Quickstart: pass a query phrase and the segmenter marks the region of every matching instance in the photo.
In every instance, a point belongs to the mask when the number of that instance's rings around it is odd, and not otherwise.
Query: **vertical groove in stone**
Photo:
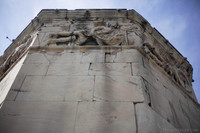
[[[126,45],[129,45],[128,39],[127,30],[125,32],[125,37]]]
[[[93,95],[92,100],[93,102],[95,98],[94,93],[95,95],[95,85],[96,75],[94,75],[94,82],[93,91]]]
[[[39,45],[40,46],[41,46],[40,43],[39,34],[37,32],[37,37]]]
[[[77,102],[76,112],[75,117],[73,130],[73,133],[75,133],[76,122],[78,110],[79,104],[81,102]]]
[[[131,76],[133,76],[133,73],[132,62],[130,62],[131,72]]]
[[[145,69],[146,67],[145,66],[143,56],[142,58],[142,64]]]
[[[50,64],[49,62],[45,75],[47,75],[50,65]]]
[[[142,80],[144,84],[144,90],[143,88],[144,92],[144,96],[145,94],[147,98],[146,101],[147,99],[147,104],[151,107],[152,106],[151,103],[152,105],[151,101],[151,97],[148,85],[148,83],[142,76]]]
[[[136,133],[138,133],[138,123],[137,119],[136,106],[134,106],[138,103],[133,103],[133,105],[135,117],[136,130]]]
[[[88,72],[88,76],[89,74],[92,63],[91,61],[89,64]]]

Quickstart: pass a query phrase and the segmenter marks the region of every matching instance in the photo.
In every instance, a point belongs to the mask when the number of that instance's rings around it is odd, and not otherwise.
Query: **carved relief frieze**
[[[171,53],[168,51],[162,48],[148,43],[144,43],[141,48],[146,54],[146,55],[150,58],[159,66],[170,76],[172,80],[179,84],[181,86],[185,88],[189,92],[191,92],[191,82],[193,81],[192,78],[192,72],[193,70],[191,66],[189,65],[188,64],[186,58],[183,58],[181,61],[174,58],[173,53]]]
[[[127,32],[133,32],[138,36],[142,34],[141,32],[141,28],[138,26],[134,24],[130,23],[119,23],[115,21],[113,22],[107,22],[107,24],[104,22],[94,22],[92,26],[91,25],[91,23],[87,23],[91,26],[88,26],[84,24],[85,25],[81,28],[84,30],[75,30],[77,29],[81,29],[79,24],[78,27],[79,28],[73,28],[74,31],[63,32],[55,33],[50,34],[50,38],[48,42],[47,41],[47,45],[57,44],[58,45],[62,44],[67,45],[73,45],[80,46],[89,44],[87,42],[92,40],[96,43],[89,43],[91,44],[103,46],[101,45],[126,45],[127,43]],[[76,27],[77,25],[75,24],[70,27]]]
[[[26,36],[25,36],[23,40],[20,42],[18,42],[16,47],[11,53],[4,61],[0,66],[0,77],[6,72],[19,57],[25,52],[30,45],[32,41],[33,37],[34,36],[28,35]]]

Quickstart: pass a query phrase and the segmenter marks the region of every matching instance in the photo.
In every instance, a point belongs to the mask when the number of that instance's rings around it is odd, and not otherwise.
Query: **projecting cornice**
[[[33,43],[34,37],[38,33],[42,33],[44,28],[52,24],[53,27],[60,27],[60,31],[53,30],[45,33],[47,35],[45,39],[40,43],[38,47],[42,47],[48,49],[48,47],[56,47],[63,48],[68,46],[72,47],[78,47],[83,46],[94,45],[94,47],[104,47],[106,46],[111,47],[117,46],[122,47],[126,44],[126,47],[135,47],[144,53],[147,58],[156,64],[175,82],[180,86],[186,89],[190,93],[192,86],[192,74],[193,70],[187,59],[180,54],[154,27],[153,29],[147,20],[146,20],[134,10],[118,9],[80,9],[76,10],[56,9],[43,9],[38,15],[13,42],[5,52],[0,61],[1,64],[0,71],[1,80],[13,64],[15,64],[19,57],[25,53],[29,49]]]

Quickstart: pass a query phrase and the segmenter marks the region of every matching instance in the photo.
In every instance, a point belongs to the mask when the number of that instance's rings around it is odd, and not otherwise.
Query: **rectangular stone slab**
[[[18,74],[19,75],[23,76],[28,75],[46,75],[48,68],[49,65],[47,64],[26,64],[22,65],[22,66]]]
[[[122,75],[131,76],[131,64],[129,63],[94,63],[94,64],[92,63],[89,70],[89,75]]]
[[[136,116],[138,131],[138,133],[180,133],[179,131],[181,130],[177,129],[174,127],[158,114],[150,108],[150,107],[143,103],[139,103],[135,105],[136,112]]]
[[[48,75],[88,75],[89,65],[91,64],[87,63],[89,64],[72,63],[68,63],[58,64],[52,63],[54,64],[50,64],[47,74]]]
[[[45,54],[45,53],[38,52],[32,53],[30,52],[27,57],[24,63],[25,64],[36,64],[34,63],[39,64],[49,64],[49,61]]]
[[[111,101],[126,101],[139,102],[143,102],[144,100],[144,98],[142,90],[140,87],[141,82],[139,78],[138,77],[128,76],[96,76],[95,79],[95,83],[94,96],[96,100]]]
[[[136,133],[136,128],[134,110],[133,103],[131,102],[80,102],[78,106],[77,116],[76,121],[75,129],[75,133]]]
[[[75,102],[26,102],[18,101],[10,102],[12,101],[6,102],[5,102],[3,107],[0,112],[0,132],[3,133],[57,133],[55,132],[62,133],[73,133],[73,131],[75,120],[76,111],[77,103]]]
[[[16,100],[23,101],[77,101],[92,100],[94,83],[94,77],[92,76],[27,76],[21,88]]]
[[[53,63],[57,64],[61,64],[66,63],[64,64],[71,63],[79,63],[81,62],[82,54],[81,52],[76,52],[62,51],[64,52],[57,53],[54,57],[50,62]]]
[[[83,53],[81,61],[81,63],[92,63],[90,62],[95,63],[99,62],[97,63],[103,63],[105,59],[105,53],[96,53],[92,52],[94,53],[90,52],[92,53],[87,52],[85,53]]]

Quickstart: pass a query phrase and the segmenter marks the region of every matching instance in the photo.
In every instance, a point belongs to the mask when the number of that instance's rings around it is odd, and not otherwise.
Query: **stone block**
[[[29,53],[24,63],[25,64],[49,64],[49,62],[44,53],[39,52],[35,52],[33,53]]]
[[[130,62],[135,63],[141,63],[142,65],[142,56],[138,51],[132,50],[131,52],[129,51],[126,52],[126,50],[123,50],[123,52],[118,52],[115,59],[114,58],[114,62],[121,63],[126,63]]]
[[[14,90],[10,90],[8,93],[8,95],[7,95],[5,100],[8,101],[14,101],[17,95],[18,91]]]
[[[174,127],[169,123],[162,117],[157,113],[150,108],[150,107],[143,103],[137,103],[136,105],[135,103],[136,116],[138,131],[138,133],[180,133],[179,130]]]
[[[152,87],[159,93],[164,96],[166,95],[166,89],[168,89],[164,86],[163,85],[158,79],[152,76],[152,74],[145,69],[144,70],[143,72],[142,70],[142,75],[141,75],[144,80]]]
[[[73,133],[77,104],[76,102],[30,102],[14,101],[16,102],[10,101],[6,101],[0,112],[0,132],[3,133],[53,133],[57,132],[62,133],[66,133],[66,131],[69,133]]]
[[[136,133],[136,127],[134,111],[133,103],[129,102],[80,102],[78,106],[78,110],[77,115],[75,129],[75,133]]]
[[[86,101],[91,100],[92,102],[93,95],[94,81],[94,77],[92,76],[26,76],[26,78],[21,88],[16,100],[19,101]]]
[[[88,75],[89,67],[90,64],[86,64],[74,63],[68,63],[58,64],[52,63],[54,64],[50,64],[47,74],[48,75]]]
[[[22,75],[18,74],[14,81],[14,83],[12,85],[10,90],[19,90],[20,89],[25,78],[25,75]],[[22,74],[22,73],[21,72],[21,74]]]
[[[81,61],[82,53],[80,52],[70,53],[66,51],[61,52],[57,53],[51,61],[51,63],[59,64],[63,64],[64,63],[68,64],[71,63],[69,64],[74,63],[80,63]]]
[[[167,120],[170,120],[172,117],[171,109],[169,103],[168,99],[163,95],[161,94],[149,84],[148,85],[150,93],[150,97],[151,103],[152,108],[162,117]]]
[[[109,101],[118,101],[122,102],[123,101],[142,102],[144,101],[144,98],[142,90],[140,87],[141,81],[138,77],[126,76],[96,76],[95,79],[95,87],[94,96],[96,100]]]
[[[21,76],[28,75],[46,75],[48,68],[49,65],[47,64],[23,64],[21,69],[20,70],[18,75],[23,75]]]
[[[198,103],[194,103],[191,99],[188,98],[188,102],[189,112],[190,119],[196,120],[196,121],[200,122],[200,110],[199,105],[196,104]],[[200,131],[200,127],[199,125],[199,129]]]
[[[190,119],[191,127],[192,128],[188,131],[194,132],[192,133],[196,133],[200,132],[200,125],[198,120],[194,119]]]
[[[81,63],[103,63],[105,59],[105,53],[94,53],[90,52],[92,53],[85,52],[87,53],[83,53],[81,61]]]
[[[176,94],[175,94],[169,90],[167,88],[165,97],[168,99],[169,105],[171,112],[172,115],[171,116],[169,119],[170,123],[172,123],[172,125],[178,129],[183,130],[190,130],[191,128],[191,126],[188,118],[187,115],[184,114],[184,111],[181,105],[180,99],[177,96],[176,98]]]
[[[126,75],[131,76],[131,67],[130,63],[96,63],[94,64],[92,63],[89,70],[89,75],[121,75],[125,76]]]
[[[132,75],[145,77],[149,78],[150,76],[150,72],[146,71],[148,70],[144,68],[142,64],[136,63],[131,63],[132,73]]]
[[[105,63],[113,63],[115,58],[116,58],[117,54],[117,53],[106,52],[105,55]]]

